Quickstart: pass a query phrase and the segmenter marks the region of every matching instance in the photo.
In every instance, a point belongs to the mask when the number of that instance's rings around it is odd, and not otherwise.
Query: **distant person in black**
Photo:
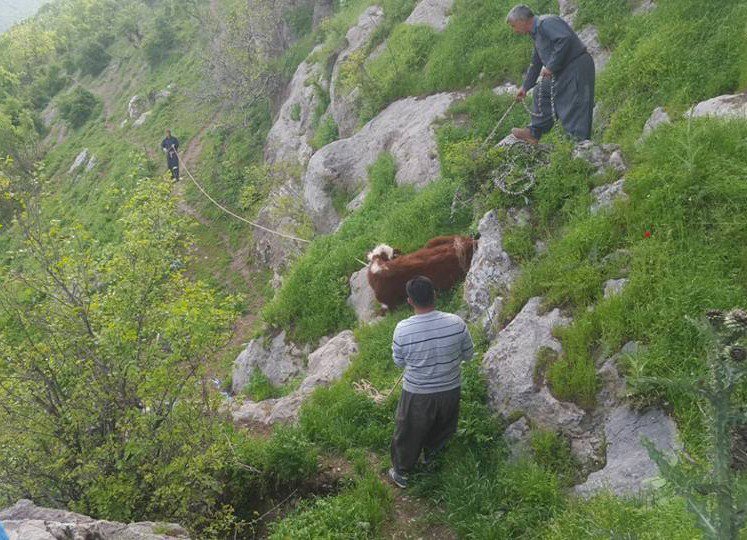
[[[166,133],[166,138],[162,141],[161,146],[167,158],[167,165],[172,175],[172,179],[175,181],[179,181],[179,162],[177,152],[179,148],[179,140],[171,135],[171,131],[167,128]]]

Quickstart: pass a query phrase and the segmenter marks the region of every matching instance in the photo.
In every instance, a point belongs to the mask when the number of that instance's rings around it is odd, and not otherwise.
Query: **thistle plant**
[[[723,540],[737,539],[747,516],[747,491],[740,489],[738,465],[732,443],[735,435],[747,426],[747,407],[744,402],[744,392],[747,381],[747,311],[734,309],[726,313],[719,310],[708,310],[704,321],[694,322],[710,343],[707,358],[708,376],[696,381],[665,381],[650,378],[649,382],[663,383],[690,392],[705,402],[704,411],[708,428],[709,470],[704,474],[684,465],[685,460],[672,462],[648,440],[643,441],[651,457],[658,465],[662,475],[686,501],[689,509],[696,515],[698,526],[703,530],[705,538]]]

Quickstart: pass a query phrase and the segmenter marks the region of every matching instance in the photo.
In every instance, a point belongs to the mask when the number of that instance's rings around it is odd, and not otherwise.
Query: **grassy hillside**
[[[367,201],[333,234],[318,237],[288,271],[279,290],[268,290],[266,273],[248,256],[252,230],[217,210],[187,181],[171,189],[158,145],[167,126],[179,137],[188,166],[217,199],[251,219],[260,206],[245,193],[267,193],[261,152],[283,84],[317,43],[318,59],[330,66],[346,32],[369,1],[335,3],[335,15],[312,32],[309,6],[293,6],[285,15],[296,41],[262,65],[278,89],[246,106],[215,95],[208,65],[222,22],[226,44],[237,44],[247,17],[263,15],[265,5],[226,0],[187,4],[64,0],[51,4],[39,17],[0,36],[0,152],[13,158],[3,163],[0,244],[3,248],[0,348],[0,398],[11,405],[0,410],[0,480],[12,487],[0,502],[23,496],[111,519],[167,519],[185,522],[199,538],[361,538],[448,535],[469,538],[694,538],[700,535],[683,499],[669,485],[644,499],[622,499],[606,493],[585,501],[567,495],[579,472],[566,441],[554,433],[533,432],[530,452],[517,462],[508,458],[501,421],[491,415],[478,363],[489,344],[478,328],[472,328],[479,355],[466,369],[458,434],[435,465],[414,475],[409,502],[384,482],[397,393],[381,406],[352,388],[364,378],[380,389],[391,389],[399,374],[389,358],[393,326],[410,313],[403,307],[372,326],[358,326],[347,303],[349,277],[368,248],[383,241],[410,251],[436,234],[471,233],[486,210],[527,206],[531,223],[506,230],[504,247],[523,269],[499,316],[505,324],[535,295],[572,316],[574,323],[558,332],[564,351],[546,375],[555,396],[593,408],[598,387],[595,362],[633,339],[644,346],[623,365],[633,403],[661,405],[675,416],[694,469],[709,465],[708,424],[702,402],[668,384],[639,384],[653,376],[672,380],[704,377],[707,345],[688,320],[711,308],[747,307],[747,185],[744,181],[746,125],[743,121],[685,120],[680,114],[697,101],[747,87],[747,8],[738,2],[660,0],[651,13],[634,14],[635,1],[580,0],[575,25],[595,24],[613,59],[597,80],[598,140],[622,145],[630,169],[625,175],[627,200],[600,214],[590,214],[591,190],[618,177],[597,175],[587,163],[571,157],[572,145],[558,130],[547,137],[553,148],[537,171],[537,185],[524,196],[509,196],[494,187],[488,173],[506,157],[500,150],[475,158],[475,151],[511,102],[489,89],[508,80],[518,83],[530,57],[530,41],[512,34],[503,21],[512,1],[456,0],[446,31],[402,24],[414,2],[386,0],[386,19],[367,48],[343,67],[341,84],[361,87],[361,124],[398,98],[447,90],[470,90],[437,129],[442,178],[420,191],[395,185],[395,160],[384,153],[370,169]],[[352,327],[361,349],[342,381],[317,391],[303,406],[298,424],[258,434],[229,425],[208,376],[234,355],[224,348],[238,313],[254,315],[267,296],[259,318],[266,329],[285,329],[295,342],[315,344],[321,337]],[[147,104],[151,114],[139,128],[126,115],[133,95],[153,96],[171,85],[171,96]],[[659,105],[675,119],[642,144],[636,143],[646,118]],[[630,280],[622,295],[603,299],[603,282],[623,276]],[[97,158],[90,171],[67,172],[84,147]],[[460,288],[439,299],[439,308],[455,312],[463,307]],[[526,113],[517,107],[497,135],[528,121]],[[530,1],[539,12],[556,11],[555,1]],[[385,40],[387,49],[373,61],[365,57]],[[327,482],[328,463],[338,476]]]

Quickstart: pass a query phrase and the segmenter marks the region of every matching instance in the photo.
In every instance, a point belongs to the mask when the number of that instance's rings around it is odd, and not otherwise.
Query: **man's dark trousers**
[[[415,466],[422,450],[429,456],[442,449],[449,438],[456,432],[459,414],[461,387],[446,391],[428,394],[414,394],[403,389],[396,415],[396,426],[391,448],[391,457],[394,468],[401,473],[407,473]]]

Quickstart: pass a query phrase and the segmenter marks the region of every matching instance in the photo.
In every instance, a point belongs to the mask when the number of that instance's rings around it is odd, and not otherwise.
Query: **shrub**
[[[70,93],[60,99],[59,106],[61,116],[74,128],[78,128],[86,123],[99,105],[99,100],[92,93],[80,86],[78,86]]]
[[[311,140],[311,145],[314,150],[317,150],[338,139],[339,135],[338,127],[331,115],[323,116],[318,125]]]
[[[107,40],[106,36],[99,36],[88,40],[82,45],[77,62],[82,74],[86,75],[97,76],[104,70],[112,58],[107,51]]]

